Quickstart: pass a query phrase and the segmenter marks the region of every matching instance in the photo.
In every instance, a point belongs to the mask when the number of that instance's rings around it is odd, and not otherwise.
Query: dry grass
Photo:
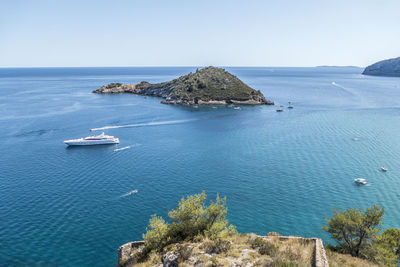
[[[291,238],[293,239],[288,239],[284,241],[281,240],[274,243],[279,247],[278,257],[281,259],[292,262],[296,262],[300,266],[311,266],[313,259],[315,246],[315,242],[311,240],[307,239],[295,239]]]
[[[189,242],[178,244],[173,244],[165,248],[164,253],[167,251],[175,251],[182,255],[184,249],[185,257],[179,257],[180,266],[193,266],[196,264],[201,264],[204,266],[244,266],[248,265],[255,266],[297,266],[299,267],[312,266],[314,251],[314,243],[312,240],[292,238],[293,239],[282,239],[278,236],[263,237],[263,241],[275,247],[261,254],[258,248],[251,245],[256,236],[251,234],[235,234],[223,240],[230,243],[229,250],[218,253],[207,253],[208,246],[212,241],[206,238],[197,242]],[[162,253],[151,253],[147,261],[143,263],[137,263],[135,266],[145,267],[150,266],[158,266],[161,262]],[[190,250],[185,250],[186,247],[190,247]]]
[[[330,267],[340,267],[344,266],[353,267],[379,267],[379,265],[374,264],[366,260],[360,259],[347,254],[342,254],[326,249],[326,253],[329,264]]]

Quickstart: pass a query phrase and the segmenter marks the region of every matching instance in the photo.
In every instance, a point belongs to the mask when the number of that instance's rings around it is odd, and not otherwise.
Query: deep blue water
[[[115,82],[166,81],[195,70],[195,67],[167,68],[66,68],[0,69],[0,247],[0,265],[63,265],[112,266],[116,264],[118,247],[127,241],[140,240],[151,215],[155,213],[165,216],[183,195],[206,191],[211,198],[218,192],[228,198],[228,217],[240,232],[254,232],[264,234],[274,231],[289,235],[328,237],[321,229],[325,217],[331,216],[333,207],[344,208],[365,208],[375,203],[386,207],[385,227],[400,227],[400,78],[362,76],[360,68],[225,68],[278,104],[293,100],[295,108],[281,113],[275,112],[276,106],[243,107],[240,111],[225,107],[202,107],[198,108],[171,106],[160,104],[161,99],[131,95],[97,95],[90,92],[106,83]],[[62,140],[90,135],[89,129],[107,126],[116,126],[142,123],[142,127],[111,128],[104,131],[121,139],[119,147],[133,146],[129,149],[114,153],[115,146],[67,148]],[[362,187],[352,184],[355,177],[365,177],[371,185]],[[124,196],[128,191],[138,189],[138,194]],[[379,169],[383,164],[390,170],[383,174]]]

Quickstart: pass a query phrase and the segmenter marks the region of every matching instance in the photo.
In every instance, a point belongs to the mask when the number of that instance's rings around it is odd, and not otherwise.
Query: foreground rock
[[[142,82],[138,84],[127,84],[113,83],[102,87],[92,92],[95,93],[105,94],[122,93],[128,93],[151,96],[161,97],[166,98],[160,103],[179,105],[224,105],[229,104],[252,105],[260,105],[262,104],[273,105],[273,102],[265,99],[264,95],[259,91],[253,89],[236,77],[223,69],[214,67],[207,67],[192,73],[190,73],[168,82],[153,84],[146,82]]]
[[[329,267],[324,247],[321,240],[317,238],[307,238],[288,236],[280,236],[275,233],[271,233],[267,236],[258,236],[254,234],[237,234],[226,238],[222,240],[211,240],[206,238],[195,242],[184,242],[172,244],[167,247],[161,252],[152,252],[146,259],[138,260],[137,256],[140,251],[140,246],[145,244],[138,242],[130,242],[120,247],[117,266],[122,267],[134,266],[138,264],[145,266],[173,267],[178,266],[304,266]]]
[[[387,76],[395,76],[400,77],[400,57],[397,58],[389,59],[377,62],[365,68],[365,69],[362,74],[366,75]]]

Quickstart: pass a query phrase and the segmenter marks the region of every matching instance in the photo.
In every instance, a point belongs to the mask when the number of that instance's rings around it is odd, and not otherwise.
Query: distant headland
[[[390,59],[380,61],[371,65],[366,67],[362,74],[366,75],[385,76],[400,77],[400,57],[396,58]]]
[[[161,83],[153,84],[143,81],[137,84],[130,84],[112,83],[101,87],[93,91],[93,93],[107,94],[122,93],[129,93],[148,96],[164,97],[164,100],[160,103],[178,105],[224,105],[228,104],[251,105],[274,105],[274,101],[267,100],[259,90],[255,90],[247,85],[235,76],[224,70],[225,69],[210,66],[185,75],[171,81]]]

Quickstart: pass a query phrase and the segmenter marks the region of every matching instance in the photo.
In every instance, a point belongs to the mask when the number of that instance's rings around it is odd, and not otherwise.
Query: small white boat
[[[356,138],[356,137],[351,140],[355,141],[359,141],[359,138]]]
[[[195,108],[197,108],[195,109],[199,108],[196,104],[195,106],[192,107]]]
[[[358,178],[354,179],[354,182],[359,185],[366,185],[367,184],[366,179],[362,178]]]
[[[238,107],[234,107],[235,110],[240,110],[242,108]]]
[[[282,105],[275,111],[278,112],[283,112],[284,110],[283,109],[283,105]]]
[[[388,169],[384,166],[382,166],[381,169],[383,172],[387,172]]]
[[[83,138],[67,140],[64,141],[65,144],[71,146],[79,146],[96,145],[115,144],[119,144],[119,139],[113,136],[105,135],[103,131],[103,133],[99,135],[90,136]]]
[[[131,191],[127,193],[126,194],[126,195],[130,195],[138,193],[138,190],[136,189]]]

